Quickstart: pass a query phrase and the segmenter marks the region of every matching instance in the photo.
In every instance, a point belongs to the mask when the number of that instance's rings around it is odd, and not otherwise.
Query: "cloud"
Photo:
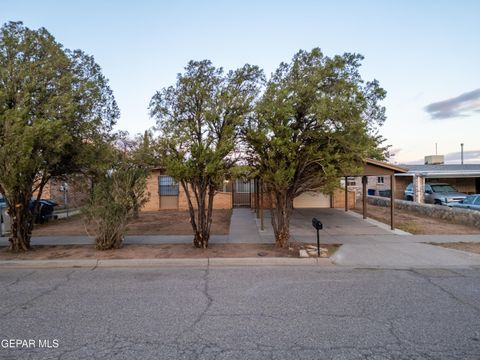
[[[459,117],[467,117],[471,111],[480,112],[480,88],[478,89],[464,93],[456,97],[442,101],[429,104],[425,108],[426,112],[430,114],[432,119],[445,119]]]
[[[470,150],[468,151],[464,151],[464,164],[480,164],[480,150]],[[457,151],[459,152],[454,152],[448,153],[444,155],[444,159],[446,164],[460,164],[461,160],[461,151]],[[408,165],[424,165],[424,158],[418,159],[404,162],[401,164]]]
[[[467,151],[464,151],[464,162],[467,163],[480,163],[480,150],[471,150]],[[459,150],[458,152],[454,152],[445,154],[445,162],[456,162],[456,163],[460,162],[461,158],[461,153]]]

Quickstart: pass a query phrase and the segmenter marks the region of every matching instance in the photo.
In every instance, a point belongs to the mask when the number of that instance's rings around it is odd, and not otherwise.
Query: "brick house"
[[[143,207],[141,211],[152,211],[173,209],[182,210],[188,210],[188,205],[186,195],[182,187],[171,177],[165,174],[162,168],[153,168],[147,179],[147,190],[149,194],[149,198]],[[248,180],[236,179],[232,181],[226,179],[223,189],[215,195],[213,205],[214,209],[230,209],[234,207],[255,207],[255,202],[257,187],[254,180]],[[337,189],[332,195],[313,192],[308,192],[301,195],[294,200],[294,208],[329,208],[331,207],[343,208],[345,203],[345,198],[341,189]],[[354,207],[355,201],[355,192],[349,191],[348,201],[350,208]],[[269,208],[268,197],[264,196],[263,204],[264,208]]]
[[[66,204],[70,208],[78,208],[86,205],[90,197],[91,184],[88,178],[80,175],[71,177],[67,181],[53,178],[45,185],[42,194],[42,198],[54,201],[60,208],[64,208]]]

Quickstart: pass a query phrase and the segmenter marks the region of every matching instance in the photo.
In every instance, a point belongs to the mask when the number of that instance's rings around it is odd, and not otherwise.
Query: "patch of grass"
[[[399,229],[403,231],[405,231],[412,234],[423,234],[423,232],[422,230],[417,224],[413,223],[396,223],[395,226]]]

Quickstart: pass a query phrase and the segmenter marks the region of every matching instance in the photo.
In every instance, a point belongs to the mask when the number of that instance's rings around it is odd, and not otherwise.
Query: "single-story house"
[[[164,173],[161,167],[152,169],[147,179],[147,190],[150,195],[148,200],[142,209],[144,211],[154,211],[168,209],[188,210],[188,205],[186,195],[182,187],[171,177]],[[257,208],[261,202],[264,208],[269,208],[269,202],[268,197],[264,194],[262,201],[259,201],[259,184],[254,180],[250,180],[235,179],[235,180],[225,180],[223,189],[214,196],[214,209],[229,209],[237,207],[244,207]],[[306,192],[295,198],[293,204],[294,208],[345,208],[345,203],[348,204],[347,208],[355,208],[355,191],[349,187],[345,197],[345,190],[340,187],[331,194],[324,194],[320,192]],[[394,172],[399,171],[399,168],[389,164],[373,160],[366,160],[365,166],[365,170],[369,174],[378,174],[387,178]]]
[[[87,177],[80,175],[75,176],[71,176],[68,181],[55,178],[50,179],[45,186],[42,193],[42,198],[54,201],[59,207],[64,208],[66,207],[71,208],[78,208],[86,205],[90,198],[91,192],[91,182]],[[36,197],[37,193],[36,192],[32,195]]]

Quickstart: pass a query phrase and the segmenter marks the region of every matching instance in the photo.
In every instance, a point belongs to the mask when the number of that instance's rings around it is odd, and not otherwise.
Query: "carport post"
[[[345,210],[347,213],[348,209],[348,178],[349,177],[345,176]]]
[[[259,181],[260,195],[260,215],[261,229],[263,232],[264,228],[264,201],[263,188],[263,184],[262,180]]]
[[[368,179],[367,176],[362,176],[362,181],[363,199],[363,204],[362,208],[363,214],[363,219],[366,219],[367,217],[367,183]]]
[[[391,176],[390,174],[390,185],[391,183],[390,195],[391,205],[390,203],[391,222],[391,230],[394,230],[395,228],[395,216],[394,212],[395,190],[395,177],[393,173]]]
[[[259,202],[260,204],[259,188],[259,184],[260,182],[258,178],[256,178],[255,181],[255,200],[256,214],[256,218],[259,219],[260,217],[260,212],[259,207],[260,209]]]

